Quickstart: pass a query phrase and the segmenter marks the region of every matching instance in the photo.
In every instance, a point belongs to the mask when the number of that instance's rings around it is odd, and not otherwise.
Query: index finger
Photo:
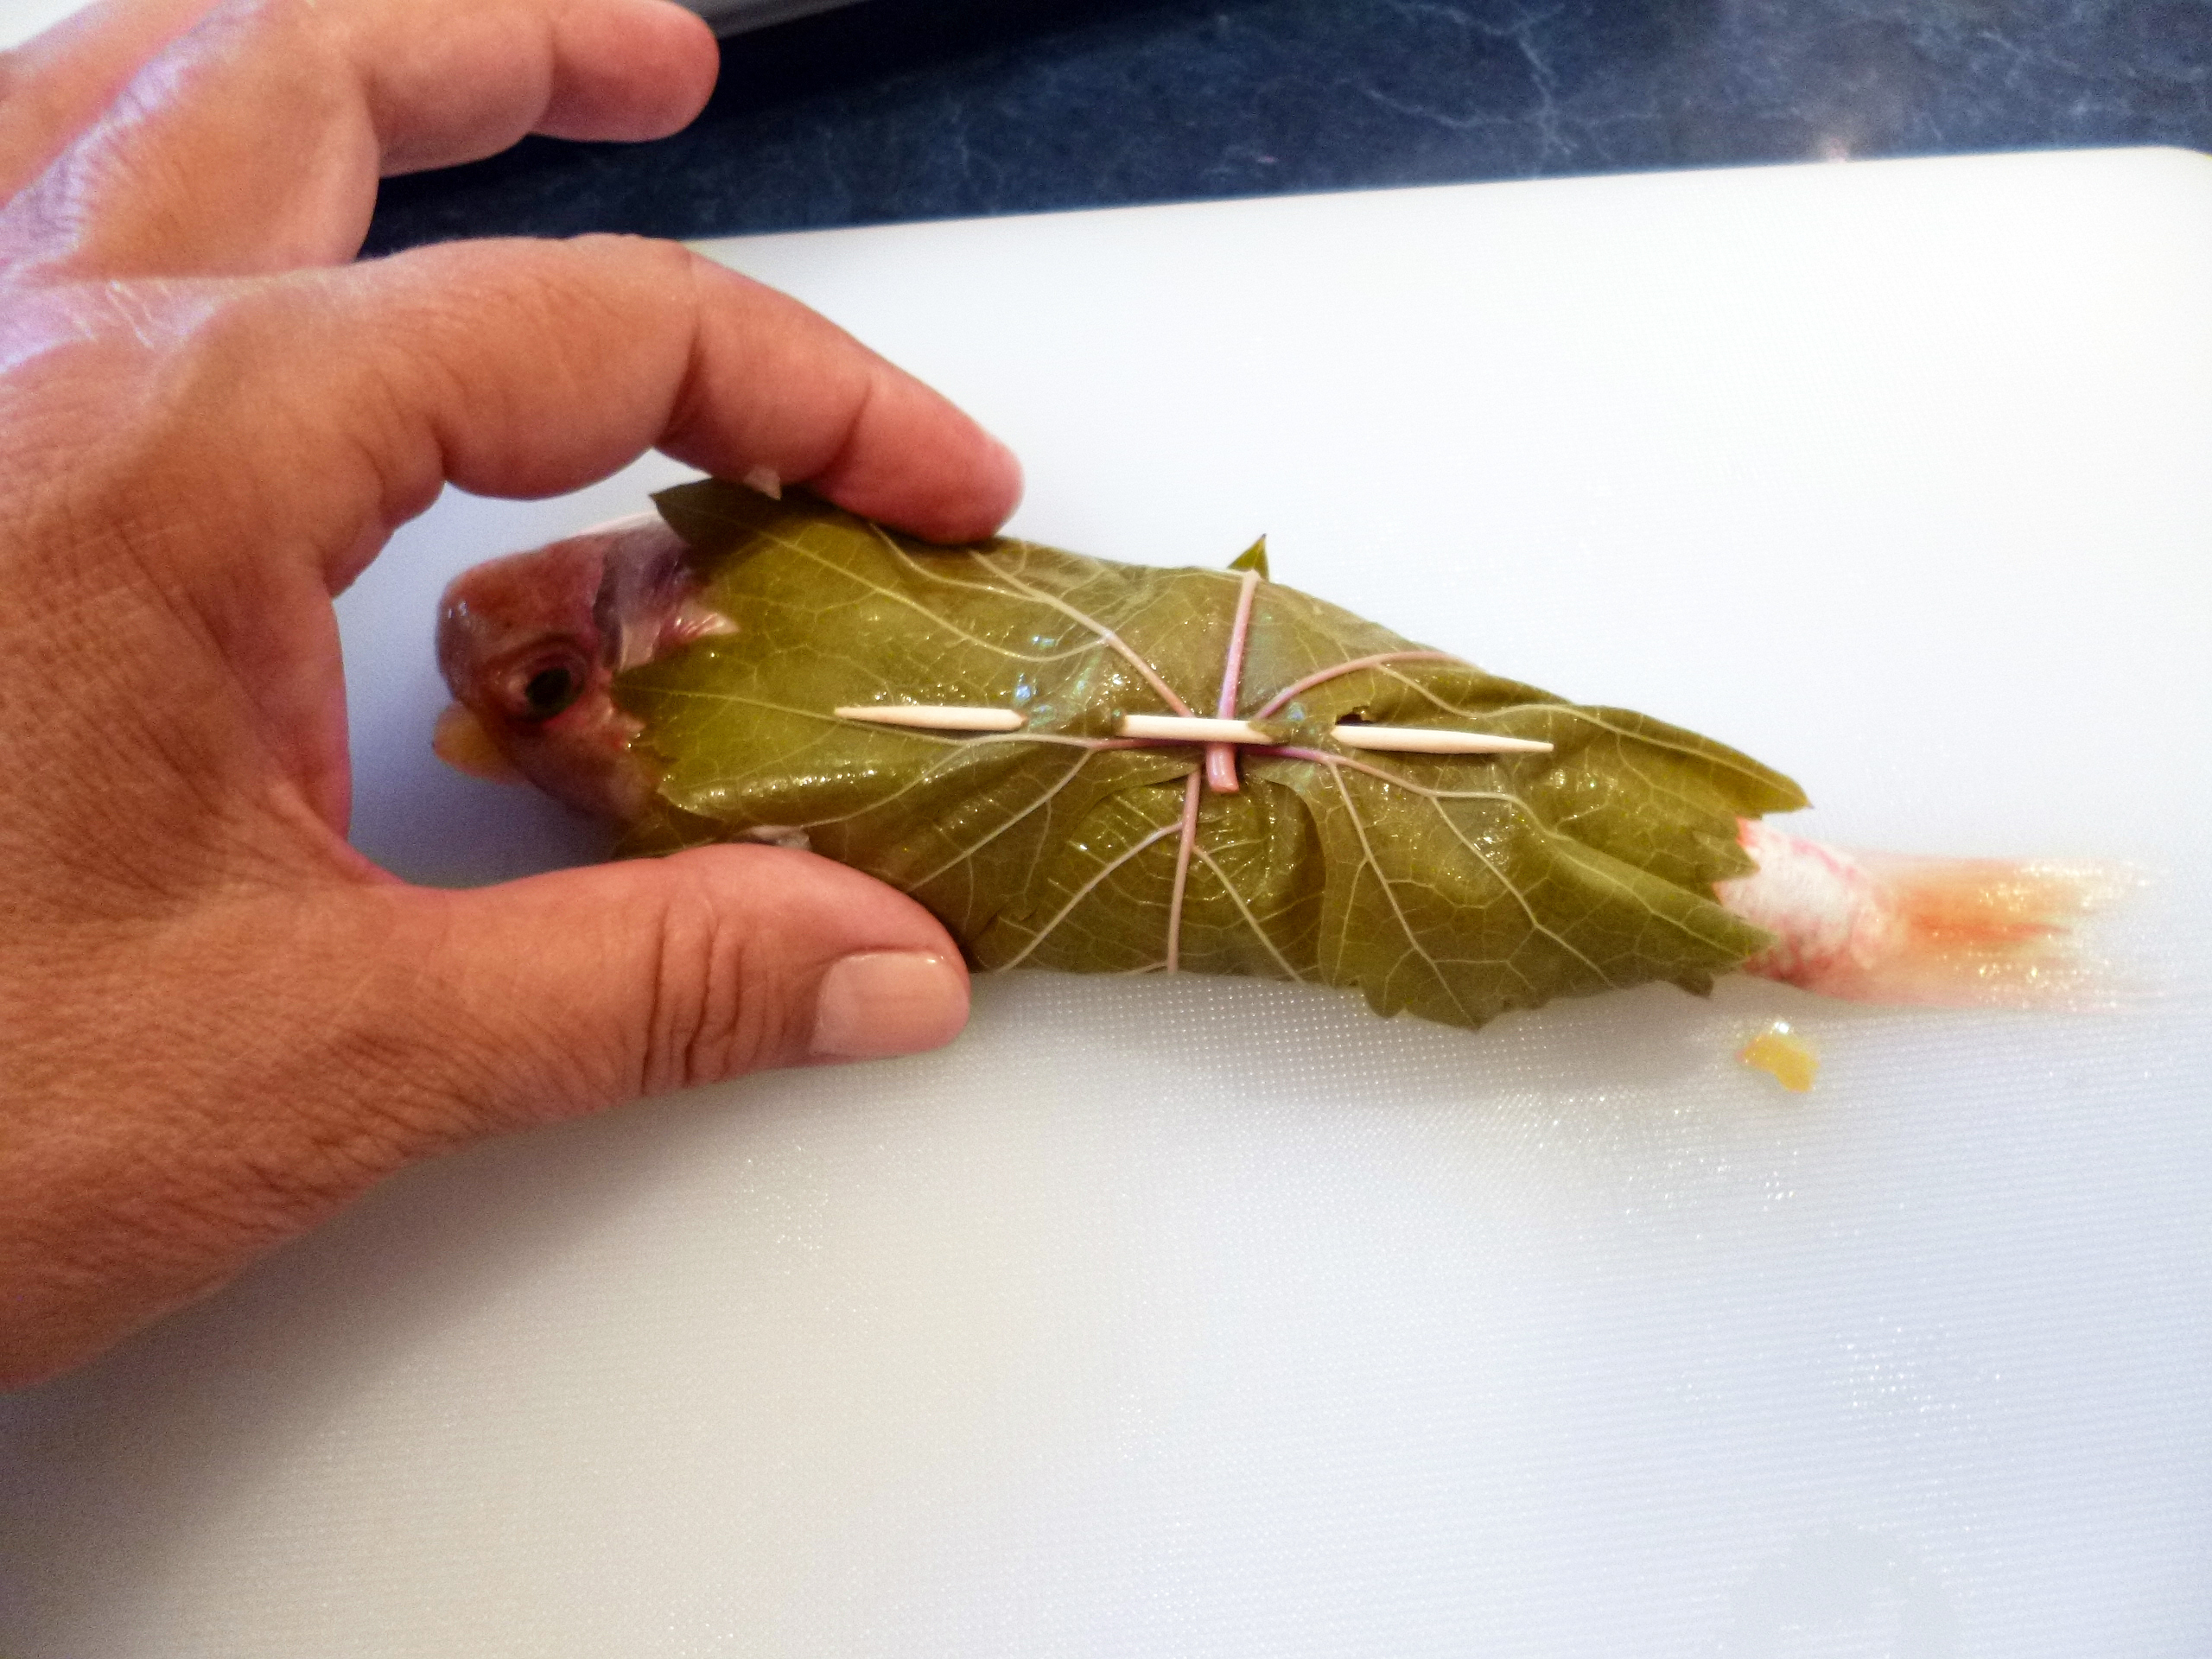
[[[446,481],[486,495],[547,496],[594,482],[652,447],[727,477],[765,468],[785,481],[806,483],[853,511],[947,542],[988,535],[1014,510],[1021,486],[1013,454],[947,400],[796,301],[670,243],[597,236],[572,242],[471,242],[429,247],[346,269],[261,280],[212,308],[171,356],[164,404],[177,430],[143,449],[183,476],[142,480],[160,498],[216,468],[238,480],[240,508],[259,515],[230,537],[205,538],[207,557],[234,563],[238,545],[300,548],[332,592],[345,587],[396,525],[428,505]]]

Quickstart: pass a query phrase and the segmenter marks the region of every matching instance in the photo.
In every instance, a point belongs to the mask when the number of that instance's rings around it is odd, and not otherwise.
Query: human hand
[[[1009,512],[1020,483],[1012,457],[949,404],[800,306],[669,245],[622,238],[449,245],[353,265],[378,175],[488,155],[529,130],[602,139],[656,137],[690,120],[712,86],[715,47],[702,24],[664,0],[111,1],[0,62],[0,1383],[47,1376],[216,1285],[410,1161],[480,1136],[765,1066],[906,1052],[948,1041],[966,1017],[966,979],[952,942],[913,901],[824,860],[770,847],[721,848],[453,893],[404,885],[352,850],[343,684],[331,601],[447,480],[490,495],[544,496],[604,477],[649,446],[732,476],[762,465],[856,510],[947,540],[987,533]]]

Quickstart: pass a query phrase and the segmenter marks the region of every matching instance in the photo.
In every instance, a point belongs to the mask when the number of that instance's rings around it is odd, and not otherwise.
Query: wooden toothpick
[[[1333,726],[1332,736],[1347,747],[1391,752],[1443,754],[1542,753],[1553,751],[1552,742],[1456,730],[1341,722]]]
[[[1440,755],[1547,753],[1554,747],[1548,741],[1458,730],[1340,721],[1331,734],[1340,744],[1354,749]],[[1012,709],[980,705],[886,704],[837,707],[833,712],[841,718],[884,726],[949,732],[1003,733],[1024,728],[1027,717]],[[1281,737],[1244,720],[1179,715],[1128,715],[1121,721],[1117,734],[1123,738],[1199,745],[1274,745]]]
[[[837,717],[880,725],[925,729],[980,733],[1014,731],[1026,726],[1026,716],[1014,710],[987,706],[896,704],[866,706],[840,706],[832,710]]]
[[[1189,716],[1128,715],[1120,722],[1119,734],[1125,737],[1197,743],[1270,744],[1278,740],[1243,720]]]

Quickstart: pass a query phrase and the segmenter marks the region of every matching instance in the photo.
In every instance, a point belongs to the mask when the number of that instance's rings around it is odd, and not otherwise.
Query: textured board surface
[[[2122,857],[2152,880],[2100,938],[2122,996],[2111,1012],[2046,1017],[1854,1010],[1745,982],[1704,1003],[1659,987],[1458,1032],[1373,1020],[1340,996],[1263,985],[1016,977],[982,987],[970,1033],[938,1057],[735,1084],[466,1154],[394,1182],[327,1230],[81,1375],[0,1404],[0,1651],[13,1659],[763,1655],[2198,1655],[2212,1648],[2212,1168],[2208,730],[2212,728],[2212,165],[2141,152],[1490,187],[853,232],[722,245],[722,257],[798,292],[968,403],[1029,461],[1023,532],[1111,557],[1219,564],[1266,531],[1278,577],[1567,696],[1636,705],[1746,747],[1808,785],[1814,834],[1904,849]],[[472,560],[626,511],[677,468],[655,461],[573,499],[519,506],[448,497],[344,601],[364,849],[419,880],[481,880],[585,854],[591,838],[543,803],[441,772],[429,759],[430,609],[443,579]],[[1734,1044],[1778,1014],[1814,1037],[1826,1068],[1802,1099],[1732,1064]]]

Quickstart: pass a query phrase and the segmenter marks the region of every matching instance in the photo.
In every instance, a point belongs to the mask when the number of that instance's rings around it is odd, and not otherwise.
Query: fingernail
[[[810,1053],[818,1058],[862,1059],[906,1054],[940,1046],[952,1039],[966,1022],[969,1001],[966,977],[957,961],[934,953],[875,952],[849,956],[832,964],[819,985]]]

